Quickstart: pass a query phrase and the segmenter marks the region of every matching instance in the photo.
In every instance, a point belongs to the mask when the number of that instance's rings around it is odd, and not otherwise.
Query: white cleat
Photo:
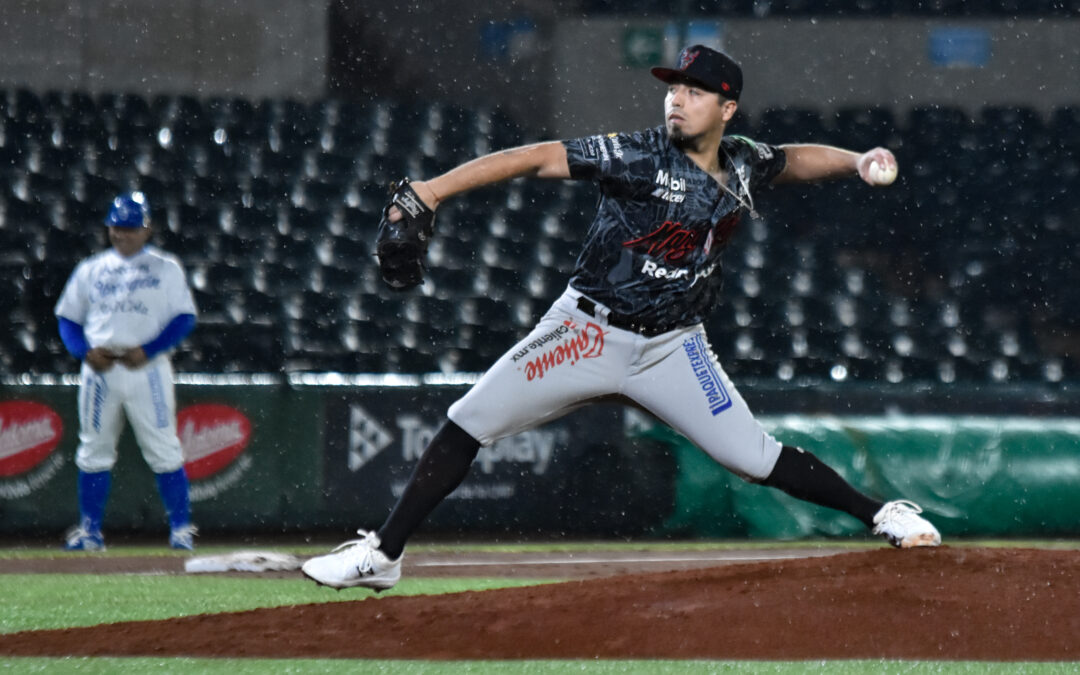
[[[319,584],[338,589],[360,586],[380,591],[393,587],[400,579],[402,557],[392,561],[378,548],[380,541],[375,533],[358,529],[361,538],[345,542],[326,555],[311,558],[302,565],[303,574]]]
[[[169,544],[171,548],[180,550],[195,551],[194,538],[198,532],[198,528],[190,523],[170,530]]]
[[[923,510],[916,504],[907,500],[888,501],[873,518],[874,526],[873,533],[884,536],[894,547],[907,548],[941,545],[941,536],[937,529],[927,520],[919,515]]]
[[[65,537],[64,550],[71,551],[91,551],[96,552],[105,551],[106,549],[102,533],[98,530],[89,529],[87,525],[83,524],[72,528],[66,532]]]

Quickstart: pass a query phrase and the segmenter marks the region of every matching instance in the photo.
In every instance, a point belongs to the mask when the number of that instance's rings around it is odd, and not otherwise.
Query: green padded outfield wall
[[[1080,419],[1066,418],[893,415],[889,416],[762,416],[761,421],[781,442],[811,450],[862,491],[882,499],[908,498],[923,506],[943,534],[958,536],[1074,536],[1080,534]],[[675,514],[665,523],[664,531],[697,536],[787,538],[864,534],[864,527],[852,517],[796,500],[778,491],[742,482],[717,466],[685,439],[659,424],[642,432],[667,442],[675,451],[679,468]]]
[[[313,526],[321,499],[319,492],[323,422],[319,395],[282,386],[207,386],[178,384],[178,432],[184,444],[194,512],[199,526],[205,530],[266,530]],[[61,531],[77,522],[75,450],[79,441],[75,386],[0,386],[0,533],[34,535]],[[122,435],[106,515],[106,528],[112,531],[167,532],[166,519],[152,478],[129,427]]]
[[[325,385],[266,378],[261,385],[249,377],[187,376],[178,386],[180,433],[185,445],[196,520],[205,533],[339,531],[377,524],[385,515],[415,463],[419,451],[445,418],[446,406],[467,389],[467,384]],[[775,491],[737,480],[676,433],[633,410],[609,404],[591,407],[482,451],[465,484],[425,523],[425,533],[540,536],[636,536],[792,538],[820,536],[866,536],[863,527],[849,516],[804,504]],[[1068,417],[832,416],[761,416],[762,421],[780,440],[815,452],[863,491],[881,498],[907,497],[923,505],[946,536],[1080,536],[1080,420]],[[58,536],[77,516],[73,455],[77,443],[76,388],[69,384],[0,385],[0,534],[6,536]],[[123,436],[106,521],[107,530],[164,534],[164,516],[150,475],[128,430]]]

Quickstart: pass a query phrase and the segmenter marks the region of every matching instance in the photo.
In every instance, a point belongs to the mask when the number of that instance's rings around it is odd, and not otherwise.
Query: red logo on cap
[[[726,92],[730,90],[731,88],[729,84],[725,82],[721,82],[721,88]]]
[[[700,54],[700,50],[690,52],[684,52],[681,56],[679,70],[686,70]]]

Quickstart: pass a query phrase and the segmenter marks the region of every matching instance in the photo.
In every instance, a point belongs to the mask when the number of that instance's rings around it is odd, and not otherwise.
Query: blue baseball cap
[[[114,199],[104,222],[107,226],[114,227],[139,228],[148,226],[149,220],[149,208],[144,194],[139,191],[119,194]]]

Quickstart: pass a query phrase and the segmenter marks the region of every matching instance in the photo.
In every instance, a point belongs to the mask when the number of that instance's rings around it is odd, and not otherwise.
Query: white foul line
[[[621,564],[675,563],[698,562],[751,562],[814,557],[815,554],[806,555],[802,554],[790,553],[748,557],[680,557],[658,558],[574,558],[551,560],[498,560],[470,561],[466,560],[454,561],[418,561],[413,564],[417,567],[499,566],[517,565],[522,566],[555,565],[602,564],[616,565]]]

